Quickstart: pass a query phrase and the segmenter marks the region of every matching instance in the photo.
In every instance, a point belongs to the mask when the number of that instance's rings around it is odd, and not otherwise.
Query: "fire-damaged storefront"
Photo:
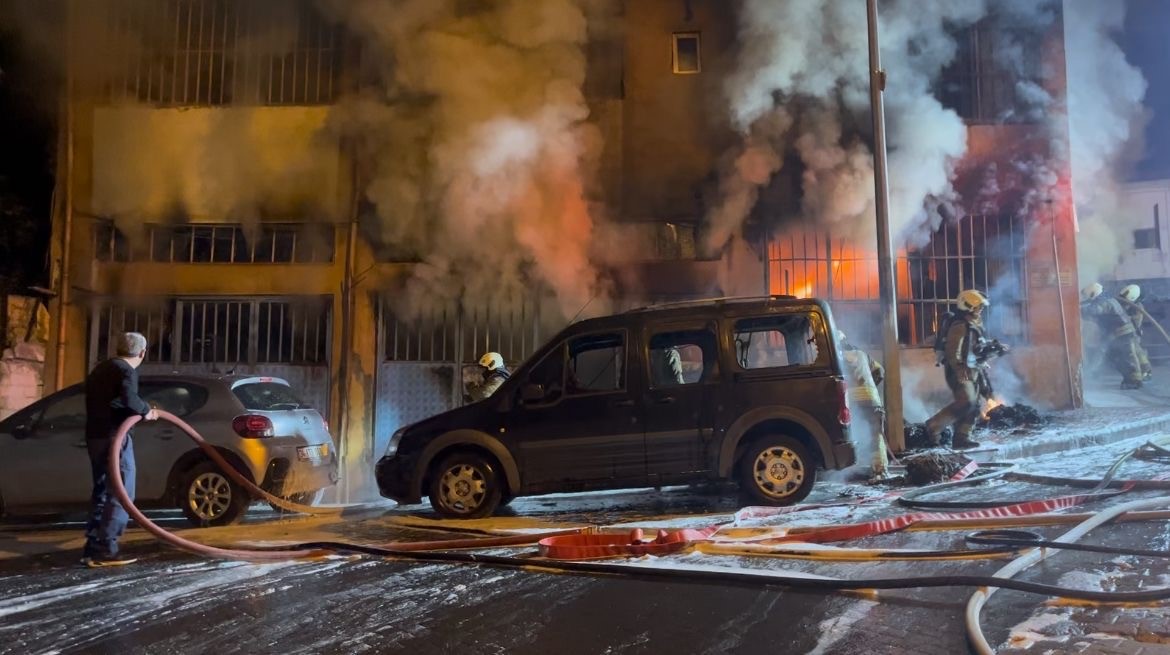
[[[416,30],[372,29],[397,18],[313,0],[102,0],[68,3],[71,58],[52,249],[55,322],[47,361],[46,391],[77,382],[123,329],[144,332],[151,344],[146,370],[257,373],[285,377],[329,418],[344,468],[342,499],[371,496],[373,463],[397,427],[464,402],[464,381],[483,352],[496,351],[512,368],[574,316],[662,299],[780,293],[827,298],[854,343],[875,346],[877,281],[872,234],[816,216],[806,180],[839,172],[859,200],[844,222],[873,221],[865,207],[873,191],[864,119],[835,92],[819,98],[815,89],[779,89],[740,55],[739,41],[778,37],[761,52],[809,37],[782,23],[744,29],[738,10],[753,3],[681,3],[665,0],[556,3],[570,29],[549,32],[551,56],[533,54],[528,22],[501,35],[491,31],[522,15],[521,3],[458,3],[459,10],[430,12]],[[1079,328],[1074,231],[1060,111],[1017,113],[1010,108],[1014,85],[989,61],[1006,49],[971,24],[958,27],[940,22],[957,45],[952,70],[918,89],[925,97],[886,111],[933,110],[933,121],[890,130],[894,152],[912,135],[930,156],[930,170],[892,171],[893,185],[922,173],[955,185],[949,213],[915,223],[918,234],[896,233],[899,327],[906,360],[924,370],[924,384],[942,385],[928,348],[941,313],[963,288],[977,287],[991,294],[990,332],[1017,346],[1008,360],[1034,401],[1061,407],[1079,403]],[[729,165],[757,140],[737,124],[752,107],[766,107],[788,131],[758,167]],[[1031,68],[1012,73],[1032,81],[1041,60],[1063,69],[1058,10],[1023,53]],[[826,88],[857,90],[867,71],[863,62],[844,67]],[[948,124],[953,153],[935,154],[933,124]],[[905,203],[895,221],[908,226],[930,190]],[[728,107],[731,83],[759,83],[737,95],[757,103]],[[1064,101],[1062,79],[1044,80],[1053,109]],[[848,148],[850,166],[811,171],[817,161],[837,162]]]

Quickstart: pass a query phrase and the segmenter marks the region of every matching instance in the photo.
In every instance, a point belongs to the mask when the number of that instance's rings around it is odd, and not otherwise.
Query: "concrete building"
[[[328,416],[346,472],[341,497],[353,500],[371,492],[372,466],[394,428],[462,402],[463,367],[489,348],[518,363],[564,318],[531,297],[501,312],[455,303],[409,320],[396,316],[387,298],[398,291],[416,263],[393,255],[366,230],[352,146],[324,129],[339,99],[362,88],[362,42],[304,1],[282,3],[291,27],[273,41],[270,16],[260,20],[243,0],[106,0],[71,4],[69,86],[51,256],[56,297],[46,365],[46,392],[78,381],[109,349],[111,334],[138,329],[152,341],[145,371],[230,371],[285,376]],[[842,315],[865,343],[864,322],[847,317],[874,304],[877,269],[867,247],[838,241],[822,230],[777,222],[758,211],[737,247],[710,256],[700,245],[720,158],[737,140],[717,102],[735,61],[736,16],[723,1],[612,1],[591,22],[585,95],[604,142],[598,192],[614,218],[652,245],[644,255],[611,271],[623,302],[766,292],[822,295],[840,304]],[[998,333],[1022,345],[1013,358],[1032,396],[1057,407],[1080,403],[1077,295],[1074,236],[1067,202],[1059,197],[1040,214],[990,209],[946,225],[926,247],[905,252],[898,266],[901,332],[911,360],[918,360],[940,312],[962,287],[1008,285],[1006,308],[995,310]],[[1001,120],[990,85],[1003,83],[1003,71],[986,71],[987,48],[973,31],[954,74],[959,83],[953,102],[969,124],[970,155],[963,168],[978,170],[1023,154],[1053,161],[1068,159],[1048,150],[1057,116],[1022,122]],[[296,190],[275,206],[238,194],[241,178],[260,191],[268,184]],[[1064,70],[1060,27],[1043,34],[1044,60]],[[1027,373],[1055,360],[1065,373],[1036,380]],[[1000,256],[991,253],[1006,239],[1011,247]],[[1063,99],[1062,81],[1048,90]],[[227,141],[236,148],[206,148]]]

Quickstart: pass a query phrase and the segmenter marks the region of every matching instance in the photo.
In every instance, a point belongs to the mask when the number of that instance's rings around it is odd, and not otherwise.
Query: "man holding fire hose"
[[[130,564],[137,560],[119,555],[118,542],[129,520],[126,510],[114,494],[108,471],[110,446],[121,424],[128,418],[138,415],[147,420],[156,420],[159,413],[138,395],[138,369],[146,357],[147,341],[143,335],[129,331],[119,336],[116,347],[116,356],[97,365],[87,377],[85,383],[86,423],[86,443],[90,459],[93,481],[90,516],[86,526],[86,538],[82,563],[91,568]],[[128,434],[122,447],[120,472],[125,488],[132,501],[135,493],[135,463],[131,435]]]
[[[1143,386],[1141,366],[1138,353],[1137,333],[1131,318],[1118,299],[1105,295],[1101,283],[1093,283],[1082,289],[1081,313],[1095,321],[1101,333],[1106,356],[1110,362],[1123,377],[1120,388],[1124,390],[1139,389]]]
[[[988,375],[989,359],[1007,353],[1009,348],[995,340],[985,339],[982,314],[991,303],[981,291],[970,289],[960,293],[956,303],[957,311],[945,326],[945,339],[940,342],[941,358],[947,384],[955,399],[929,419],[926,424],[929,443],[934,446],[940,445],[942,431],[949,426],[954,425],[953,449],[976,448],[980,444],[970,439],[970,434],[980,414],[982,398],[992,398],[993,392]]]

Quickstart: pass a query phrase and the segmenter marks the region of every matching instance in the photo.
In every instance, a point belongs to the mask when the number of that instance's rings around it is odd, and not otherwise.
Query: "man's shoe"
[[[1121,383],[1120,389],[1125,390],[1132,390],[1141,389],[1143,385],[1141,380],[1126,380]]]
[[[122,566],[134,563],[138,559],[119,555],[105,557],[87,557],[83,558],[82,563],[91,568],[111,567],[116,566]]]
[[[964,437],[954,437],[952,444],[952,449],[966,449],[979,447],[980,443]]]

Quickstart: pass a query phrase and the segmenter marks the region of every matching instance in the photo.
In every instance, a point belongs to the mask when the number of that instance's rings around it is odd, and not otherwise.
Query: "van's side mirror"
[[[525,403],[533,403],[542,401],[546,396],[543,386],[538,384],[525,384],[521,390],[521,400]]]
[[[32,436],[32,427],[28,424],[18,424],[12,428],[12,434],[15,439],[25,439]]]

